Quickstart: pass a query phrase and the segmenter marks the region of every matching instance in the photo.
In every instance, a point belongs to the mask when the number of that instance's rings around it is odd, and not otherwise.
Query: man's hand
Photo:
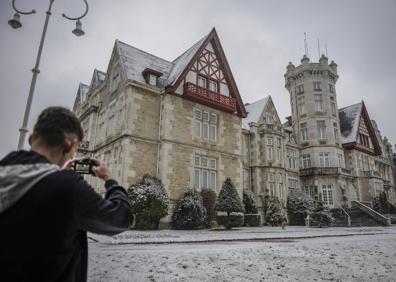
[[[93,159],[95,162],[97,164],[92,167],[92,170],[95,175],[96,176],[105,181],[112,179],[113,179],[111,174],[110,170],[104,162],[96,159]]]
[[[63,166],[62,169],[65,170],[73,170],[74,168],[74,164],[76,160],[79,160],[77,159],[71,159],[67,161],[66,162]]]

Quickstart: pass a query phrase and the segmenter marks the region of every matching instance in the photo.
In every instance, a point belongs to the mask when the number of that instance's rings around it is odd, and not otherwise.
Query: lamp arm
[[[25,15],[34,14],[36,11],[34,9],[28,12],[24,12],[17,9],[15,5],[15,1],[17,0],[13,0],[12,2],[12,6],[14,10],[18,13]]]
[[[88,0],[83,0],[83,1],[85,4],[85,12],[79,17],[70,17],[68,16],[64,13],[61,15],[65,18],[71,20],[79,20],[86,16],[88,12],[89,7],[87,1]]]

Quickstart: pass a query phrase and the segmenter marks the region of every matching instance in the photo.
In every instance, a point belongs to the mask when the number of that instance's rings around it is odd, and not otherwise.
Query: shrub
[[[295,191],[294,193],[289,195],[287,199],[287,207],[289,218],[289,224],[294,225],[305,225],[305,219],[307,215],[314,211],[315,207],[313,199],[305,193],[300,191]]]
[[[244,189],[243,192],[243,202],[245,210],[244,219],[244,226],[252,227],[257,226],[259,226],[261,222],[261,218],[260,214],[258,214],[257,204],[256,203],[255,196],[252,191],[248,190],[249,189]]]
[[[283,209],[281,203],[277,197],[271,197],[273,198],[269,198],[268,207],[265,214],[265,221],[272,226],[279,226],[285,224],[287,221],[287,219]]]
[[[324,206],[322,201],[319,201],[316,209],[311,215],[311,225],[314,226],[322,227],[325,226],[329,226],[333,223],[334,219],[331,214],[329,209],[328,208]]]
[[[211,223],[215,220],[216,216],[215,207],[217,197],[216,193],[212,190],[206,189],[202,189],[201,194],[203,202],[203,204],[206,210],[207,214],[207,216],[205,222],[206,227],[211,227]]]
[[[131,186],[128,190],[129,199],[130,199],[135,220],[135,224],[134,228],[146,230],[154,229],[158,229],[159,222],[162,217],[166,216],[169,204],[168,197],[160,180],[154,177],[147,175],[145,175],[141,181]]]
[[[241,200],[236,189],[233,184],[230,178],[227,178],[223,184],[216,202],[215,209],[216,212],[225,212],[229,219],[227,220],[219,219],[219,215],[215,216],[218,223],[224,225],[227,229],[231,229],[233,227],[237,227],[232,223],[239,224],[240,220],[235,218],[242,217],[242,223],[237,226],[242,226],[243,223],[243,213],[241,217],[240,215],[235,216],[235,214],[230,218],[231,213],[242,213],[244,212],[244,208],[242,204]]]
[[[220,213],[217,214],[216,218],[217,222],[219,225],[223,225],[226,229],[232,229],[232,227],[239,227],[243,225],[244,221],[244,214],[242,213],[236,213],[224,214],[220,212]]]
[[[261,215],[259,214],[244,214],[244,226],[251,227],[255,227],[260,225],[261,221]]]
[[[203,201],[201,195],[194,190],[189,190],[185,192],[183,197],[176,202],[175,209],[172,218],[172,224],[174,228],[179,229],[195,229],[203,226],[206,222],[206,210],[203,205]]]
[[[255,214],[258,212],[255,197],[252,191],[245,189],[243,191],[243,202],[245,210],[245,213],[250,214]]]

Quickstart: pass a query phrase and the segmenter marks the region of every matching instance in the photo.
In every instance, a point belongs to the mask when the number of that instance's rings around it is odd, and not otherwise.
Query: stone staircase
[[[391,223],[390,217],[382,215],[374,211],[370,208],[358,202],[353,202],[351,208],[346,208],[345,210],[350,217],[350,223],[352,227],[365,226],[389,226]],[[332,226],[339,227],[344,227],[348,226],[348,218],[344,212],[339,209],[335,209],[337,210],[333,210],[332,215],[335,220]],[[396,223],[396,216],[394,219]]]

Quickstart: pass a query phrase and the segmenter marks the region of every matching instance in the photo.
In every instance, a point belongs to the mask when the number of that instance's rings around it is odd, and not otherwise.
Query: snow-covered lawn
[[[104,237],[94,237],[102,242],[90,242],[89,265],[89,281],[256,281],[321,281],[325,280],[354,281],[396,281],[396,228],[344,228],[310,229],[299,227],[288,227],[284,229],[263,227],[265,228],[244,228],[224,234],[225,231],[179,231],[165,230],[150,232],[142,232],[130,231],[106,241]],[[306,238],[328,235],[338,237],[328,237]],[[234,241],[218,241],[225,237]],[[174,243],[160,243],[166,240]],[[183,241],[192,243],[175,243]],[[133,244],[122,244],[128,242]]]

